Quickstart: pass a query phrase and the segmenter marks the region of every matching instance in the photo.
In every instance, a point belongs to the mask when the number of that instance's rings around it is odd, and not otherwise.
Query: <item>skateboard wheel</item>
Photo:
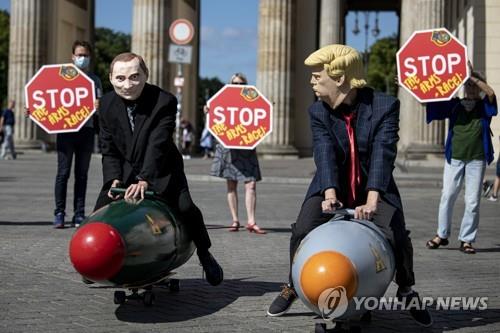
[[[154,302],[155,297],[154,293],[150,291],[145,291],[143,297],[143,304],[147,307],[152,306]]]
[[[327,332],[326,325],[325,323],[316,323],[315,326],[315,333],[325,333]]]
[[[120,304],[120,305],[125,303],[126,297],[126,293],[123,291],[115,291],[114,294],[114,304]]]
[[[179,292],[180,288],[180,281],[177,279],[171,279],[169,282],[169,290],[172,292]]]
[[[361,316],[360,321],[364,323],[370,323],[372,319],[372,316],[371,311],[368,311],[366,312]]]

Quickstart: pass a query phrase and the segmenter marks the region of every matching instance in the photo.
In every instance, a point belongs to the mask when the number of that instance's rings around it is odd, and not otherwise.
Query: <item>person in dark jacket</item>
[[[103,187],[95,205],[96,210],[120,198],[109,191],[113,187],[126,187],[124,199],[129,200],[144,198],[144,193],[148,190],[153,191],[180,213],[182,223],[184,223],[197,248],[197,252],[208,282],[213,285],[219,285],[223,279],[223,270],[208,250],[211,245],[210,239],[204,223],[202,213],[192,201],[184,170],[182,157],[172,139],[176,124],[177,100],[172,94],[146,82],[149,72],[142,57],[133,53],[122,53],[114,58],[110,66],[110,80],[115,90],[104,95],[100,104],[100,138],[102,153],[103,177]]]
[[[309,112],[313,141],[313,153],[317,170],[307,192],[296,222],[292,226],[292,234],[290,242],[290,270],[292,265],[293,258],[303,238],[316,227],[330,220],[335,210],[340,207],[355,208],[354,218],[373,221],[385,235],[393,247],[396,261],[396,274],[395,279],[398,286],[397,296],[407,303],[418,303],[420,307],[410,307],[410,313],[419,324],[429,327],[432,323],[432,318],[415,291],[411,287],[415,282],[413,267],[413,248],[406,228],[400,195],[392,174],[396,157],[399,125],[399,101],[395,98],[372,90],[366,87],[362,57],[355,49],[344,45],[334,44],[322,48],[313,53],[305,60],[305,64],[311,67],[311,83],[313,91],[319,99],[309,108]],[[293,286],[290,271],[290,284],[285,285],[268,310],[268,316],[278,316],[284,314],[290,307],[297,296]]]
[[[0,159],[7,158],[7,150],[10,152],[12,159],[16,159],[17,155],[15,150],[14,139],[13,140],[14,133],[15,117],[14,113],[15,105],[15,100],[10,100],[7,108],[0,112],[0,133],[4,136],[3,141],[1,148]]]
[[[74,214],[70,224],[78,228],[85,218],[85,206],[87,186],[88,174],[92,153],[94,148],[95,128],[93,123],[93,119],[89,119],[81,128],[78,132],[64,133],[58,133],[56,139],[57,161],[57,171],[54,190],[55,194],[54,228],[61,229],[65,227],[67,188],[73,162],[74,160],[74,197],[73,204]],[[90,71],[90,63],[92,52],[90,42],[77,40],[72,44],[72,60],[75,65],[94,81],[96,98],[97,98],[95,107],[98,109],[99,103],[98,101],[102,94],[102,85],[100,79]]]

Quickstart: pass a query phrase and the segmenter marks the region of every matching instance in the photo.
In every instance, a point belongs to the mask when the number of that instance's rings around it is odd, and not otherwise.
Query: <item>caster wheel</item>
[[[180,288],[180,280],[176,279],[173,279],[169,281],[169,290],[174,293],[177,292],[179,292]]]
[[[315,326],[315,333],[326,333],[327,331],[326,324],[324,323],[316,323]]]
[[[352,326],[351,328],[350,326],[349,332],[356,333],[361,333],[361,328],[358,326]]]
[[[125,303],[126,299],[126,295],[125,291],[115,291],[114,294],[114,304],[120,304],[120,305]]]
[[[360,321],[363,323],[370,323],[372,319],[372,316],[371,311],[368,311],[366,312],[361,316]]]
[[[143,302],[146,307],[149,307],[153,305],[155,298],[155,297],[154,293],[150,291],[146,291],[143,296]]]

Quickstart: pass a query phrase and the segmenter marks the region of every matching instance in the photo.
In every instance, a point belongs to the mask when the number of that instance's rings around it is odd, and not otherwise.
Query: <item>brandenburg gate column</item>
[[[425,159],[431,157],[443,158],[443,146],[445,134],[445,125],[444,121],[434,121],[430,124],[426,124],[426,117],[425,108],[412,96],[401,87],[398,96],[401,102],[400,113],[400,149],[404,154],[406,159]],[[444,22],[445,0],[402,0],[401,8],[400,39],[400,45],[403,45],[415,30],[439,28],[444,26]]]
[[[171,1],[161,0],[133,0],[132,44],[131,47],[133,52],[141,55],[144,59],[149,69],[149,82],[162,88],[168,90],[168,65],[167,60],[168,56],[167,52],[168,40],[168,28],[170,20],[168,15],[171,10]]]
[[[41,66],[45,64],[47,59],[47,5],[44,0],[17,0],[11,2],[10,27],[8,85],[8,98],[16,101],[15,122],[16,120],[15,133],[16,145],[28,148],[39,147],[38,139],[39,135],[43,135],[42,130],[37,127],[34,122],[24,116],[24,107],[25,103],[24,92],[24,86]]]
[[[341,28],[342,17],[343,13],[342,8],[342,0],[321,0],[320,16],[319,29],[319,46],[321,47],[332,44],[341,44],[342,39]]]
[[[259,147],[259,151],[266,157],[298,157],[298,150],[294,147],[293,114],[294,99],[292,95],[293,59],[294,41],[293,34],[295,15],[296,0],[260,0],[259,7],[259,21],[258,32],[259,38],[258,53],[257,86],[273,105],[273,118],[272,123],[273,131]]]

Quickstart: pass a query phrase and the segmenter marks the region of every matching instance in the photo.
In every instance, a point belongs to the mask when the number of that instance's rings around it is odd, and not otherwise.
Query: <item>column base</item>
[[[42,140],[15,140],[14,142],[16,150],[26,150],[31,149],[45,151],[53,150],[55,147],[55,143],[51,142],[46,142]]]
[[[428,144],[410,144],[404,151],[405,159],[412,160],[422,160],[431,159],[442,158],[444,154],[444,148],[442,145]]]
[[[264,159],[299,159],[299,152],[294,146],[288,145],[277,145],[263,144],[259,145],[257,150],[259,155]]]
[[[404,147],[400,150],[401,152],[398,159],[397,163],[404,168],[411,167],[442,167],[444,159],[444,147],[440,145],[426,144],[411,144],[410,146]]]

